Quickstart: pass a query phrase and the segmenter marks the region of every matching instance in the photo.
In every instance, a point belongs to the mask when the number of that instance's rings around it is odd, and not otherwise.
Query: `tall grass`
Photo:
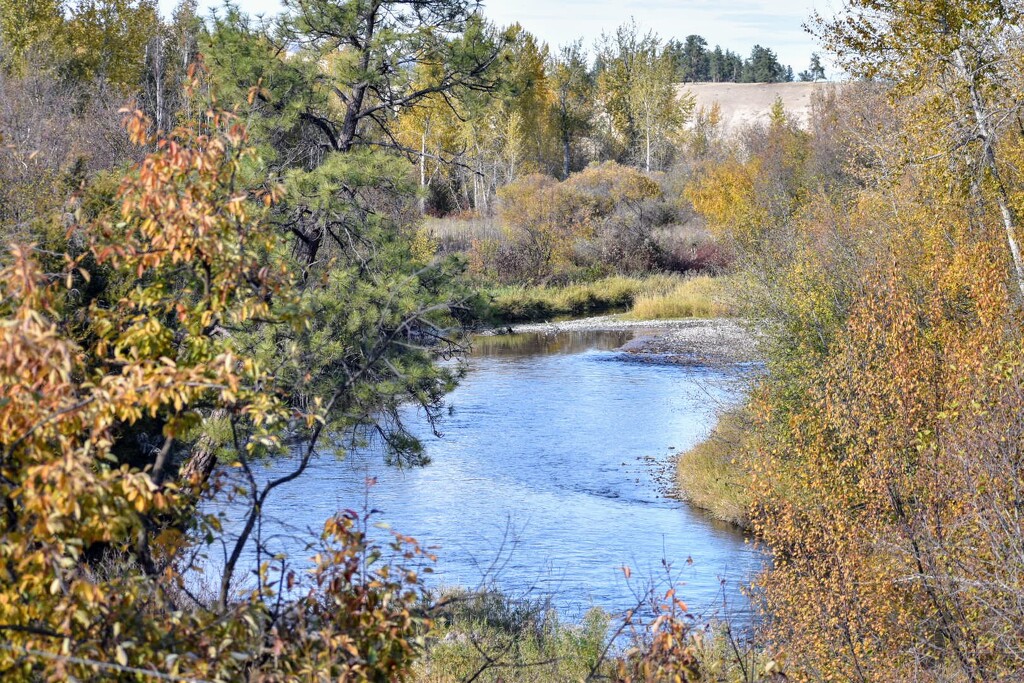
[[[708,511],[716,518],[747,529],[750,523],[749,512],[752,499],[750,476],[745,465],[745,456],[751,427],[749,417],[744,406],[724,412],[708,439],[700,443],[680,456],[677,463],[677,484],[681,497],[695,506]]]
[[[428,637],[425,654],[413,675],[416,683],[458,683],[471,680],[492,683],[503,682],[558,683],[586,680],[598,668],[606,677],[612,672],[610,663],[601,664],[611,620],[607,613],[597,609],[590,610],[580,624],[569,624],[561,621],[554,610],[541,602],[517,600],[492,591],[479,593],[454,591],[442,597],[444,607]]]
[[[628,317],[637,320],[719,316],[728,314],[728,307],[721,302],[719,279],[705,276],[689,278],[676,274],[654,274],[642,277],[613,276],[591,282],[557,286],[505,286],[490,290],[490,315],[497,322],[545,321],[558,318],[614,312],[628,312]]]
[[[722,299],[721,279],[707,276],[698,276],[677,281],[669,290],[651,288],[638,294],[627,317],[638,320],[647,320],[720,317],[729,314],[729,310]]]

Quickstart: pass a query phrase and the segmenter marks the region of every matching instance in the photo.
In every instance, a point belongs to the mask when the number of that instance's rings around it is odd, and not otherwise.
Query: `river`
[[[372,447],[354,450],[341,459],[328,452],[316,457],[305,476],[277,491],[269,502],[262,534],[271,547],[301,558],[308,529],[320,529],[325,518],[340,509],[369,507],[379,510],[377,520],[436,549],[438,560],[431,583],[455,586],[496,586],[514,596],[547,597],[570,620],[594,605],[615,612],[633,607],[634,594],[647,578],[665,578],[665,564],[670,566],[682,598],[701,616],[721,615],[723,600],[732,619],[745,614],[747,602],[738,589],[760,568],[763,559],[742,534],[667,496],[658,485],[657,474],[675,453],[694,445],[713,424],[715,410],[734,399],[735,373],[715,369],[643,362],[614,350],[633,337],[633,333],[575,333],[480,338],[470,362],[470,373],[448,399],[451,411],[442,423],[443,437],[434,437],[424,425],[416,429],[433,461],[426,467],[400,470],[383,466],[380,451]],[[294,464],[285,459],[260,468],[260,478],[283,474]],[[230,533],[233,508],[222,509]],[[413,424],[422,423],[411,407],[406,416]],[[621,567],[629,566],[632,577],[628,582]],[[367,489],[367,477],[377,481]]]

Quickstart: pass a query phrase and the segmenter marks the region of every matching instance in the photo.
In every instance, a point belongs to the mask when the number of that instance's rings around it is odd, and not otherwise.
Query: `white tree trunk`
[[[425,123],[421,138],[421,152],[419,161],[420,183],[419,212],[421,216],[425,215],[426,209],[426,150],[427,132],[429,125],[429,121]]]
[[[1001,216],[1015,272],[1016,281],[1022,297],[1024,299],[1024,262],[1016,233],[1016,221],[1006,188],[998,168],[993,136],[994,132],[989,125],[989,113],[978,87],[975,75],[968,67],[961,51],[957,49],[955,56],[960,75],[968,82],[972,109],[978,134],[983,144],[983,166],[992,175],[997,187],[996,200]]]

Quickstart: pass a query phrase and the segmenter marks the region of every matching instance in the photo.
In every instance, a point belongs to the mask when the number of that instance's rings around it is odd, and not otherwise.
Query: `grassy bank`
[[[750,430],[749,418],[744,406],[727,411],[721,415],[718,423],[708,438],[680,456],[677,463],[677,485],[682,498],[695,506],[708,511],[716,518],[747,529],[750,523],[749,512],[751,501],[749,472],[746,467],[746,451]]]
[[[579,625],[561,622],[555,611],[542,602],[514,600],[495,592],[474,593],[454,592],[442,597],[442,607],[428,639],[425,655],[417,666],[413,679],[419,683],[455,683],[468,680],[497,682],[528,681],[540,683],[560,683],[564,681],[584,681],[596,669],[606,674],[611,672],[610,663],[601,664],[611,618],[599,609],[590,610]]]
[[[685,613],[660,612],[662,627],[655,632],[641,626],[625,627],[601,609],[591,609],[578,624],[561,621],[555,611],[542,601],[513,599],[496,592],[455,591],[439,597],[441,605],[412,678],[416,683],[461,683],[468,681],[495,683],[561,683],[592,680],[652,681],[657,680],[697,680],[713,682],[766,680],[777,667],[763,649],[745,640],[734,640],[725,624],[702,626],[692,622]],[[611,633],[618,633],[620,640],[609,647]]]
[[[719,279],[706,276],[688,277],[677,274],[654,274],[642,277],[613,276],[591,282],[557,286],[504,286],[489,291],[489,317],[496,323],[533,322],[565,317],[575,317],[613,312],[627,312],[627,316],[636,319],[659,319],[697,317],[714,317],[728,315],[728,307],[724,304]]]
[[[731,314],[724,300],[721,279],[707,276],[684,278],[669,289],[650,289],[640,292],[633,301],[628,317],[638,320],[721,317]]]

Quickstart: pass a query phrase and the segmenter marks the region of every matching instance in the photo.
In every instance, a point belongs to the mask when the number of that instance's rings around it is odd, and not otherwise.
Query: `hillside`
[[[781,98],[787,111],[803,124],[808,122],[813,94],[822,92],[836,85],[828,82],[795,82],[791,83],[692,83],[679,86],[679,93],[690,92],[695,96],[697,109],[710,109],[716,102],[721,106],[724,128],[729,129],[741,125],[768,120],[770,108],[777,98]]]

